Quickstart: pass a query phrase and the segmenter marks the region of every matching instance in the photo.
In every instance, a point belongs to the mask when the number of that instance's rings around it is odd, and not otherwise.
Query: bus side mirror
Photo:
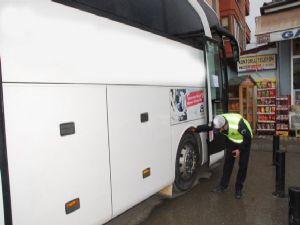
[[[232,48],[233,58],[235,62],[239,62],[240,55],[240,51],[238,50],[240,50],[238,42],[235,38],[228,30],[224,28],[219,26],[218,28],[217,26],[217,32],[222,36],[223,36],[227,37],[230,41]]]

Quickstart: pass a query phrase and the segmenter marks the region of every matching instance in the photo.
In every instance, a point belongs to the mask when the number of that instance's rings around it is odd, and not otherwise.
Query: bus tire
[[[187,133],[183,135],[183,136],[178,147],[176,158],[175,173],[174,191],[179,192],[186,191],[192,188],[196,178],[197,178],[197,174],[200,163],[200,156],[198,144],[194,134],[188,133]]]

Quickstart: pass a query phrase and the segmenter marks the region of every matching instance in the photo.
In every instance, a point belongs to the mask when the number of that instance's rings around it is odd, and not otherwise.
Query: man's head
[[[226,121],[224,117],[220,115],[218,115],[213,119],[213,123],[214,129],[215,129],[221,132],[227,129],[227,126]]]

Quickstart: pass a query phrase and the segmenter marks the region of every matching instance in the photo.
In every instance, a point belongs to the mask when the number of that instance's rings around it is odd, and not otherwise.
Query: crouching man
[[[228,187],[228,186],[232,172],[234,166],[235,158],[239,158],[239,168],[238,173],[236,178],[235,189],[235,198],[239,200],[242,196],[242,191],[244,182],[246,178],[249,158],[252,138],[253,138],[253,135],[251,127],[248,121],[238,114],[230,113],[218,115],[214,118],[213,123],[213,129],[218,132],[226,136],[226,145],[225,160],[223,170],[223,174],[220,182],[218,186],[212,190],[215,192],[224,192]],[[196,129],[194,129],[195,133],[200,131],[200,126]]]

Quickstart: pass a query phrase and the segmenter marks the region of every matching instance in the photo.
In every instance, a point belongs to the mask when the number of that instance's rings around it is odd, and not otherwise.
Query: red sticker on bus
[[[187,107],[191,107],[199,104],[204,102],[204,91],[202,90],[200,91],[195,91],[191,92],[186,95],[186,105]]]

